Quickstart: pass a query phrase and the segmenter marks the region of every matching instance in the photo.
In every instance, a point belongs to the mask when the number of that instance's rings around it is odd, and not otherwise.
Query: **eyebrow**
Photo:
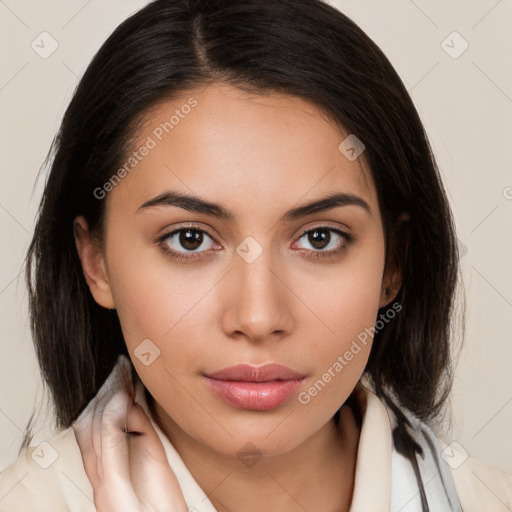
[[[233,212],[216,203],[208,201],[197,196],[179,193],[174,191],[167,191],[142,204],[136,212],[153,207],[170,206],[174,206],[182,208],[188,211],[210,215],[226,221],[235,221],[235,216]],[[281,219],[281,222],[289,222],[312,214],[329,210],[338,207],[349,206],[351,205],[360,207],[370,214],[372,213],[370,206],[364,199],[353,194],[345,193],[333,193],[325,197],[298,207],[293,208],[286,212]]]

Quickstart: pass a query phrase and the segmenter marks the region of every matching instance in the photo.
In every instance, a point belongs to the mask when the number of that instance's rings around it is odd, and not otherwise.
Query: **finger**
[[[126,416],[128,408],[131,407],[132,397],[124,390],[118,392],[111,397],[104,407],[100,423],[101,437],[101,453],[100,464],[102,472],[99,494],[104,506],[116,504],[116,510],[131,511],[139,510],[136,495],[131,483],[128,439],[126,434],[123,430],[126,425]]]
[[[97,454],[98,466],[98,475],[100,479],[104,479],[102,463],[103,455],[104,428],[107,424],[107,429],[111,427],[113,421],[118,427],[124,427],[125,423],[125,417],[129,402],[133,404],[133,390],[131,384],[130,373],[130,364],[127,360],[123,359],[117,362],[116,369],[108,377],[96,395],[94,402],[94,413],[92,419],[92,441],[94,450]]]
[[[97,488],[99,484],[98,466],[97,455],[94,449],[94,446],[92,438],[92,425],[95,406],[94,402],[90,402],[84,410],[72,424],[73,429],[77,443],[79,447],[84,465],[85,470],[93,489]]]
[[[139,432],[139,435],[129,435],[130,465],[132,484],[136,495],[140,502],[156,512],[186,512],[188,509],[176,476],[170,467],[164,447],[149,419],[140,405],[134,405],[129,410],[127,416],[127,430]]]
[[[103,412],[107,398],[102,396],[101,400],[97,398],[94,402],[94,408],[91,420],[91,439],[92,447],[96,455],[97,466],[96,471],[100,480],[103,480],[103,471],[101,463],[101,421]]]
[[[109,377],[96,396],[87,406],[74,424],[75,435],[81,451],[85,470],[94,490],[94,505],[103,512],[140,512],[140,508],[130,481],[130,474],[128,450],[128,443],[125,432],[121,431],[126,425],[126,414],[129,406],[133,401],[133,391],[130,386],[129,373],[120,368],[116,373]]]

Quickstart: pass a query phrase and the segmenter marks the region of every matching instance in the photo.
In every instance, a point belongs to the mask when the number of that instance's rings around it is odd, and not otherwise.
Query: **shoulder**
[[[394,475],[400,482],[391,482],[399,489],[402,481],[413,481],[409,465],[403,463],[402,456],[412,451],[416,452],[416,458],[420,474],[430,500],[436,501],[445,497],[455,508],[450,509],[466,512],[512,512],[512,475],[495,466],[473,457],[456,441],[450,442],[442,429],[435,425],[431,425],[415,416],[411,411],[395,402],[396,407],[392,408],[381,397],[377,397],[388,413],[391,430],[393,447],[392,454],[397,462]],[[363,383],[369,395],[376,393],[370,382],[364,379]],[[397,411],[402,414],[401,418],[397,418]],[[458,499],[460,508],[455,505]],[[412,478],[406,479],[407,474]]]
[[[464,512],[508,512],[512,509],[512,475],[495,466],[476,458],[470,457],[463,447],[457,442],[448,443],[443,437],[439,435],[439,442],[442,448],[443,457],[450,468],[451,475]]]
[[[512,508],[512,476],[499,468],[476,458],[471,457],[465,449],[456,441],[448,441],[443,431],[438,426],[431,426],[420,420],[407,410],[408,415],[415,431],[422,434],[427,443],[421,443],[423,448],[430,444],[429,449],[437,461],[436,465],[440,476],[445,475],[445,486],[452,485],[461,507],[464,512],[510,512]],[[419,434],[415,439],[420,440]]]
[[[447,495],[452,497],[454,502],[458,499],[461,509],[465,512],[510,512],[512,508],[512,476],[499,468],[476,458],[470,457],[466,450],[456,441],[448,442],[444,433],[438,426],[432,426],[416,417],[409,410],[404,410],[409,420],[414,439],[423,450],[420,467],[430,458],[432,462],[430,474],[438,476]],[[429,487],[433,486],[430,480],[424,479],[429,483]],[[437,499],[436,492],[432,496]]]
[[[80,450],[72,427],[63,430],[49,440],[38,445],[22,449],[16,461],[0,473],[0,512],[19,512],[29,510],[33,512],[96,512],[93,501],[93,491],[84,468]]]

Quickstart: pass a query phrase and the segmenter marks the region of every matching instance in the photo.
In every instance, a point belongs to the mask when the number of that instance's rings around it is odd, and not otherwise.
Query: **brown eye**
[[[164,251],[174,257],[181,259],[193,258],[197,257],[204,252],[208,252],[216,243],[207,232],[201,229],[193,227],[183,227],[163,235],[159,240],[161,246]]]
[[[329,230],[325,229],[316,229],[308,233],[308,240],[315,249],[322,249],[326,247],[330,241],[331,237]]]
[[[349,236],[338,229],[326,227],[317,227],[304,232],[299,239],[306,238],[307,242],[312,246],[313,250],[322,250],[330,246],[335,249],[340,243],[343,244],[349,240]]]
[[[327,255],[336,253],[346,247],[348,243],[352,240],[352,237],[338,229],[325,226],[321,226],[303,232],[299,239],[300,240],[305,239],[306,241],[311,247],[311,252],[325,253]],[[300,248],[304,248],[308,249],[308,247],[298,247]]]
[[[203,241],[203,233],[196,230],[187,229],[185,230],[180,230],[178,238],[178,243],[184,248],[188,250],[195,250],[200,247]]]

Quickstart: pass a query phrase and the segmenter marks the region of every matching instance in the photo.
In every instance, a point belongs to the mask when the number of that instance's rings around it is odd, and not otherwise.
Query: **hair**
[[[72,220],[79,215],[84,215],[92,232],[101,236],[106,202],[95,198],[93,191],[107,182],[125,159],[144,114],[152,107],[200,86],[221,82],[258,94],[281,93],[296,96],[317,106],[365,144],[364,158],[375,182],[386,242],[386,263],[399,265],[403,282],[396,298],[403,310],[375,334],[365,373],[374,385],[376,394],[393,406],[392,396],[424,422],[437,417],[450,393],[452,382],[450,336],[458,271],[458,251],[453,218],[435,159],[420,118],[403,82],[379,47],[347,16],[321,0],[155,0],[122,22],[99,49],[79,82],[44,164],[49,170],[33,236],[26,258],[26,277],[29,293],[30,325],[43,380],[50,390],[57,428],[68,428],[98,391],[121,353],[128,355],[116,311],[103,308],[95,302],[86,283],[75,245]],[[407,223],[396,222],[404,211],[410,216]],[[31,438],[27,429],[23,445],[27,446]]]

